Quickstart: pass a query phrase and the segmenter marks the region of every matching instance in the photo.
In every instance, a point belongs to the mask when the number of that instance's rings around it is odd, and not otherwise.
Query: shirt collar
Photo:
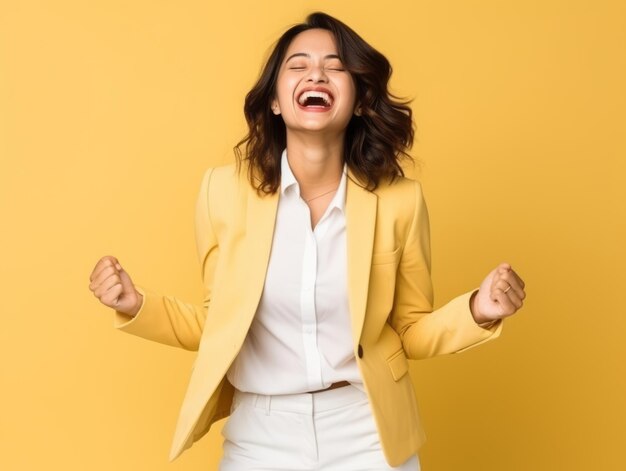
[[[289,165],[287,157],[287,149],[284,149],[281,158],[281,196],[284,196],[287,190],[291,187],[293,187],[296,195],[300,198],[300,190],[299,185]],[[338,188],[334,196],[329,205],[330,210],[335,207],[344,212],[345,210],[346,191],[347,183],[347,165],[344,163],[342,175]]]

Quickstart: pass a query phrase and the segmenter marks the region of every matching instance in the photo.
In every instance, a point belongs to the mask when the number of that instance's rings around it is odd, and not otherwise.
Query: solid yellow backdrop
[[[194,354],[141,340],[113,330],[111,311],[99,304],[88,289],[90,271],[102,255],[116,255],[136,281],[191,302],[200,302],[202,285],[194,248],[193,205],[204,168],[233,160],[231,148],[245,133],[242,104],[273,41],[289,26],[317,8],[341,18],[387,56],[394,66],[393,91],[413,99],[418,134],[413,154],[422,163],[416,174],[423,182],[431,214],[436,305],[474,287],[500,261],[510,261],[527,282],[528,305],[506,324],[500,340],[459,355],[412,363],[412,371],[429,440],[420,453],[424,471],[626,470],[623,448],[626,418],[624,273],[625,255],[626,8],[624,2],[555,0],[511,1],[281,1],[269,2],[24,0],[0,5],[0,163],[2,327],[2,396],[0,416],[0,468],[10,470],[42,469],[93,470],[215,470],[221,453],[220,424],[172,465],[166,458]]]

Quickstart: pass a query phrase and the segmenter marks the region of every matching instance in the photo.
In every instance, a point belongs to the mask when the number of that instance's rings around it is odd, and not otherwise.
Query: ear
[[[278,103],[278,100],[274,98],[271,103],[271,108],[274,115],[279,115],[281,114],[280,107]]]
[[[354,110],[354,115],[357,116],[361,116],[362,114],[362,110],[361,105],[357,103]]]

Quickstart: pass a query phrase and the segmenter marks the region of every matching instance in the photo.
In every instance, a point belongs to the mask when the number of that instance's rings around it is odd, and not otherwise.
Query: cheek
[[[280,101],[283,102],[290,101],[293,95],[293,92],[297,83],[297,81],[293,79],[283,78],[277,84],[276,88],[277,92],[276,94]]]
[[[343,84],[344,96],[346,98],[348,103],[350,103],[353,107],[356,103],[356,89],[353,82],[349,81],[345,81],[347,82]]]

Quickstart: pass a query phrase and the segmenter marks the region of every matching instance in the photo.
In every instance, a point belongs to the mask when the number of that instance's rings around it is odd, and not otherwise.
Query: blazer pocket
[[[400,349],[390,357],[387,360],[392,375],[394,380],[397,381],[403,377],[407,373],[408,369],[408,361],[405,354],[403,349]]]
[[[378,265],[392,263],[396,262],[400,253],[401,246],[395,249],[395,250],[387,252],[381,252],[373,253],[372,258],[372,265]]]

